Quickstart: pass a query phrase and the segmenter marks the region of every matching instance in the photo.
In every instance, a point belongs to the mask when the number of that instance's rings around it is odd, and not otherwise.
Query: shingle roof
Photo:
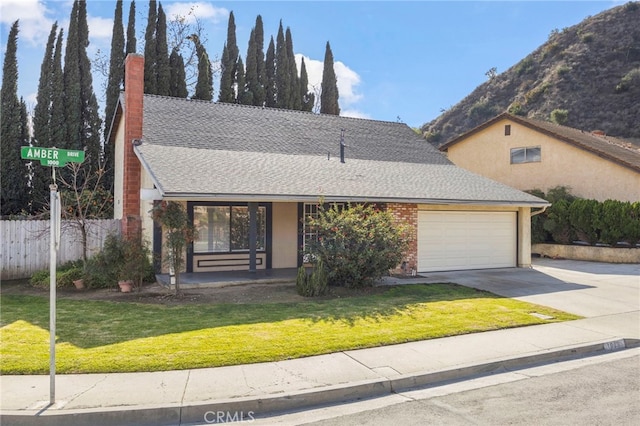
[[[546,206],[546,201],[457,167],[405,124],[376,121],[283,110],[196,101],[145,95],[144,102],[143,141],[134,150],[164,198],[241,200],[258,198],[262,200],[317,201],[321,195],[327,200],[378,201],[400,201],[422,203],[453,203]],[[345,129],[346,156],[345,164],[339,161],[340,130]]]
[[[549,122],[526,118],[507,113],[503,113],[442,145],[438,148],[443,151],[476,133],[504,119],[510,120],[584,150],[638,172],[640,172],[640,149],[630,141],[618,138],[596,134]]]

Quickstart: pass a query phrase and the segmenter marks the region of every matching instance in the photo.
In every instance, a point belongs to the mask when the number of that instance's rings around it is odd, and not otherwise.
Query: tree
[[[246,60],[246,71],[245,75],[247,88],[248,93],[246,99],[250,99],[251,104],[257,106],[263,106],[265,101],[265,82],[266,78],[265,73],[264,44],[264,38],[262,18],[259,14],[256,19],[256,23],[251,32],[248,45]]]
[[[338,102],[339,95],[337,85],[337,81],[334,69],[334,60],[329,41],[326,45],[322,82],[321,103],[321,108],[320,112],[325,114],[340,115],[340,110]]]
[[[265,106],[270,107],[277,107],[277,95],[276,72],[275,43],[272,36],[266,53],[265,64]]]
[[[52,84],[54,65],[54,53],[57,30],[57,22],[52,25],[47,43],[44,56],[41,67],[37,96],[37,101],[33,115],[33,137],[31,141],[31,146],[44,147],[53,147],[51,134],[53,130],[50,123],[51,121],[52,102],[53,90],[59,89]],[[36,163],[31,171],[31,202],[30,209],[31,213],[36,213],[46,200],[48,200],[49,194],[48,186],[50,178],[45,167],[39,167]]]
[[[167,40],[167,31],[166,16],[160,3],[158,8],[156,28],[156,74],[156,90],[155,94],[166,96],[170,95],[170,73],[169,58]]]
[[[127,29],[126,40],[125,55],[131,53],[136,53],[137,49],[137,42],[135,30],[135,17],[136,9],[134,0],[131,0],[128,18],[128,24]]]
[[[115,7],[109,65],[109,73],[106,94],[104,135],[105,159],[107,170],[103,184],[106,190],[112,190],[114,178],[114,173],[115,151],[113,145],[107,140],[124,80],[124,69],[125,49],[124,30],[122,20],[122,0],[118,0]]]
[[[181,295],[180,284],[180,274],[185,264],[184,253],[186,247],[194,238],[196,234],[196,230],[190,221],[185,208],[181,203],[173,201],[163,201],[155,205],[151,212],[153,220],[162,225],[165,238],[165,254],[164,259],[168,264],[169,268],[175,272],[175,291],[176,295]]]
[[[2,85],[0,89],[0,108],[2,112],[0,119],[1,151],[1,165],[2,169],[1,190],[1,215],[8,215],[18,214],[28,209],[28,171],[26,162],[21,159],[20,149],[21,145],[28,145],[28,140],[24,140],[26,128],[26,109],[23,102],[18,99],[17,92],[18,69],[17,62],[17,41],[19,29],[19,23],[15,20],[8,35],[3,68]],[[23,118],[23,107],[25,113]]]
[[[198,77],[194,94],[193,99],[205,100],[210,101],[213,99],[213,79],[209,57],[205,48],[200,42],[198,35],[192,34],[189,39],[195,43],[198,60]]]
[[[102,160],[101,139],[100,131],[101,127],[101,120],[99,115],[97,99],[93,90],[91,68],[91,63],[87,55],[86,49],[89,44],[89,37],[86,8],[86,2],[76,0],[73,5],[69,27],[69,35],[65,52],[64,81],[64,88],[67,131],[66,135],[67,141],[65,148],[86,151],[86,161],[92,164],[94,169],[98,169]]]
[[[86,162],[80,163],[68,163],[65,167],[67,173],[60,173],[61,215],[67,225],[77,229],[81,236],[82,253],[84,262],[88,261],[88,238],[93,224],[91,220],[96,219],[113,217],[113,195],[103,187],[101,182],[105,175],[105,168],[95,169],[91,163]]]
[[[234,89],[235,80],[237,69],[237,62],[239,54],[236,39],[236,31],[235,20],[233,12],[231,10],[229,17],[227,33],[227,39],[224,45],[221,66],[221,74],[220,87],[218,101],[230,103],[235,102],[236,96]]]
[[[285,35],[286,54],[289,70],[288,69],[289,77],[289,92],[288,109],[301,110],[302,102],[302,98],[300,94],[300,79],[298,75],[294,52],[291,32],[289,27],[287,27]]]
[[[145,34],[145,47],[144,54],[145,58],[144,63],[144,93],[151,94],[155,94],[157,89],[157,74],[156,70],[157,62],[156,34],[157,18],[157,8],[155,0],[150,0],[147,23]]]
[[[170,77],[169,92],[169,96],[176,97],[185,98],[188,96],[188,92],[186,84],[185,67],[183,58],[174,47],[169,59]]]
[[[315,102],[315,94],[308,91],[308,77],[305,64],[304,58],[303,56],[301,60],[300,83],[300,90],[301,106],[301,110],[303,111],[312,112]]]
[[[252,94],[248,90],[246,83],[246,81],[244,69],[244,65],[241,57],[238,57],[236,78],[237,84],[237,90],[238,92],[236,100],[237,103],[245,105],[251,105]]]
[[[286,43],[282,24],[281,20],[276,40],[275,74],[276,88],[276,92],[275,96],[276,100],[276,107],[290,110],[291,82],[290,68],[287,53]]]

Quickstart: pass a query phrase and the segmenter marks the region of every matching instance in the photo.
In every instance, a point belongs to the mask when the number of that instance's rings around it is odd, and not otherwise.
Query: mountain
[[[553,30],[545,43],[515,65],[501,74],[487,72],[488,80],[457,104],[434,120],[422,126],[421,130],[428,141],[437,146],[479,125],[504,111],[530,118],[552,121],[582,130],[601,130],[610,135],[625,138],[640,138],[640,2],[634,1],[608,10],[589,18],[574,26],[560,30]]]

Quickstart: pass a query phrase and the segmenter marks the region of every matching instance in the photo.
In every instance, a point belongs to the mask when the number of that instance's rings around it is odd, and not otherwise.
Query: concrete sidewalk
[[[31,424],[70,425],[77,424],[110,425],[122,424],[151,425],[205,424],[214,422],[222,412],[227,419],[245,420],[278,412],[383,395],[402,390],[537,364],[638,346],[640,339],[640,281],[638,265],[617,265],[538,259],[532,269],[509,269],[433,274],[417,282],[454,282],[585,316],[582,320],[481,333],[277,362],[192,370],[146,373],[61,375],[56,378],[56,405],[49,408],[49,376],[1,376],[1,423],[14,425]]]

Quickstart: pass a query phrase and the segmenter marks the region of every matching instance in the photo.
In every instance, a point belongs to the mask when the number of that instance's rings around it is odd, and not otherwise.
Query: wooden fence
[[[4,280],[13,279],[27,278],[37,271],[49,268],[50,258],[50,250],[49,221],[36,221],[32,220],[20,221],[11,221],[0,221],[0,252],[1,272],[0,279]],[[63,220],[60,235],[60,245],[57,257],[57,264],[61,265],[69,261],[81,259],[83,250],[80,229],[72,222]],[[87,249],[89,257],[98,252],[103,246],[105,238],[110,234],[120,234],[120,220],[89,220],[87,227]]]

